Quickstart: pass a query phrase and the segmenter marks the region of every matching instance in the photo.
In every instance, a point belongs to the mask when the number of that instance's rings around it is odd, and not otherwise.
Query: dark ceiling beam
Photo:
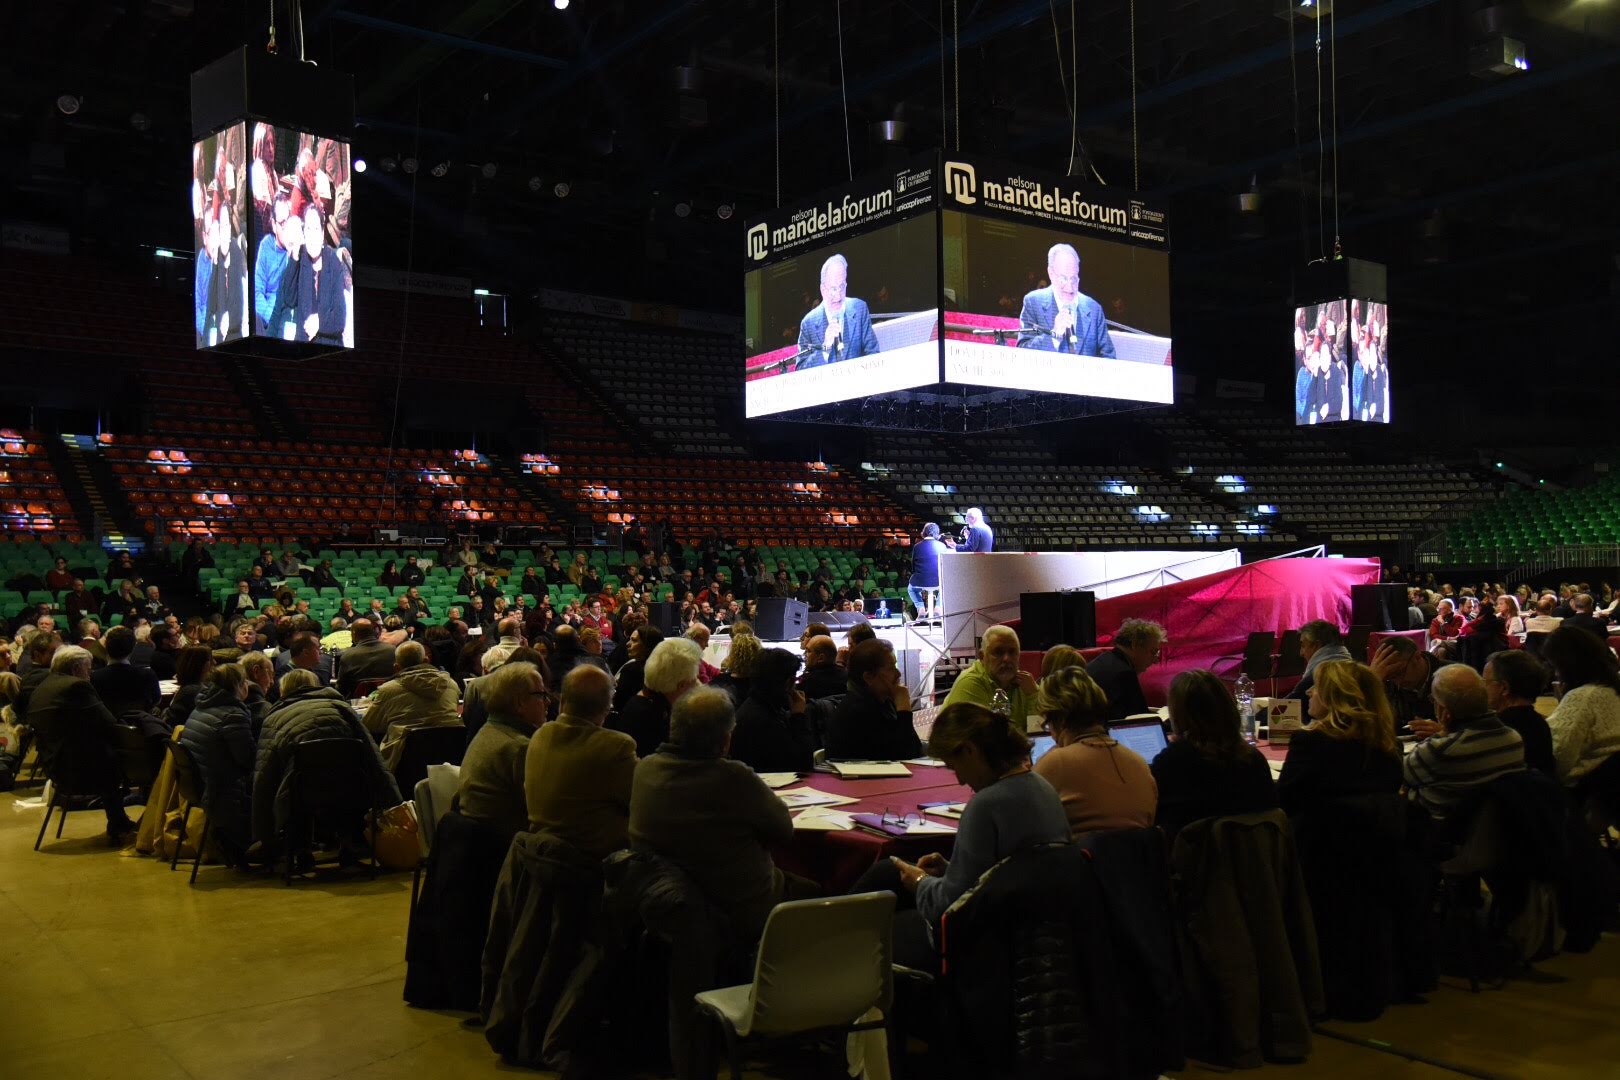
[[[514,49],[440,31],[344,10],[336,10],[330,17],[335,21],[347,23],[370,29],[411,37],[460,50],[476,52],[500,58],[557,70],[566,70],[569,66],[566,61],[525,50]]]

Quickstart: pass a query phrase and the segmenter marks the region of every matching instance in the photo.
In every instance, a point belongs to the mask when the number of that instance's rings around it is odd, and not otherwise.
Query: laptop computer
[[[1055,747],[1055,741],[1052,736],[1044,735],[1033,738],[1030,756],[1032,765],[1039,761],[1041,757]]]
[[[1108,734],[1120,743],[1135,751],[1150,764],[1167,746],[1167,740],[1162,724],[1156,720],[1133,720],[1109,725]]]

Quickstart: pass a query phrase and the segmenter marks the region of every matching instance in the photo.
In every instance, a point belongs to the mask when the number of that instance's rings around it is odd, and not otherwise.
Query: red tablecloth
[[[898,838],[886,837],[857,828],[846,831],[796,831],[793,842],[773,849],[774,860],[783,869],[814,880],[830,895],[843,893],[880,858],[896,854],[913,861],[931,850],[949,854],[955,835]],[[972,790],[956,783],[954,774],[945,767],[909,766],[912,776],[852,781],[817,772],[805,778],[802,785],[859,800],[855,802],[834,808],[849,813],[917,812],[921,803],[967,801]]]

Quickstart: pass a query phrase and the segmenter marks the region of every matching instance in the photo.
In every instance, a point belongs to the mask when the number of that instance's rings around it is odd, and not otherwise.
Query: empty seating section
[[[81,540],[79,524],[37,435],[13,429],[0,430],[0,527],[9,539],[19,540],[32,536]]]
[[[66,630],[65,605],[68,590],[49,591],[44,588],[45,575],[51,570],[57,557],[66,558],[70,572],[81,578],[94,593],[116,590],[118,585],[102,578],[110,560],[109,554],[96,543],[58,533],[21,534],[13,533],[6,537],[20,542],[0,544],[0,613],[9,618],[22,611],[26,605],[48,603],[61,628]],[[33,583],[25,585],[19,578],[38,579]],[[111,621],[115,625],[123,618],[116,614]]]
[[[157,534],[171,538],[254,538],[295,535],[331,535],[347,524],[362,533],[372,525],[444,528],[489,523],[549,525],[544,509],[526,498],[488,459],[471,451],[399,450],[390,461],[387,451],[338,446],[321,442],[301,444],[295,450],[278,443],[200,437],[178,442],[120,436],[104,449],[142,524],[158,523]]]
[[[1484,564],[1526,558],[1560,545],[1620,543],[1620,478],[1609,475],[1588,486],[1573,490],[1515,489],[1496,500],[1474,502],[1473,512],[1452,526],[1444,536],[1449,556],[1454,561]]]
[[[552,345],[575,359],[625,411],[642,419],[678,453],[740,457],[748,452],[729,435],[738,415],[742,366],[742,344],[738,338],[669,329],[655,329],[624,321],[594,319],[578,315],[552,313],[542,329]]]

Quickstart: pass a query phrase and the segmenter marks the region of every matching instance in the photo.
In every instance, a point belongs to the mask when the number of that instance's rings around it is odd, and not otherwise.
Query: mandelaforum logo
[[[944,184],[946,193],[960,203],[966,205],[973,205],[976,201],[977,182],[974,167],[970,164],[951,161],[947,161],[944,166]]]
[[[746,237],[747,253],[755,261],[763,260],[769,252],[769,239],[768,225],[762,221],[749,229]]]

